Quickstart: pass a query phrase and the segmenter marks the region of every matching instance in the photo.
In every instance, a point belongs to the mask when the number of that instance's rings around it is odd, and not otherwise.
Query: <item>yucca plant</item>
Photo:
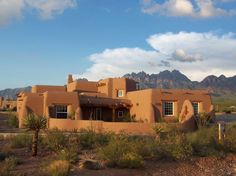
[[[33,132],[32,149],[32,156],[37,156],[38,147],[38,143],[39,135],[40,130],[45,129],[47,126],[47,118],[43,116],[39,116],[35,114],[30,114],[27,116],[26,117],[24,121],[24,126],[27,130],[28,131],[33,131],[34,133]]]

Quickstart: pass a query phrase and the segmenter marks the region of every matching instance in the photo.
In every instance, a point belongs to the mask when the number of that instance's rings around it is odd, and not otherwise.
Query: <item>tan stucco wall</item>
[[[147,90],[138,91],[128,92],[127,97],[130,101],[131,99],[132,106],[130,110],[130,114],[133,115],[135,115],[136,119],[136,120],[140,120],[146,122],[154,122],[153,110],[152,105],[152,91],[151,89],[147,89]]]
[[[211,110],[211,106],[212,104],[210,96],[206,91],[192,90],[174,90],[154,89],[146,89],[148,90],[143,90],[130,92],[127,94],[127,98],[130,99],[133,105],[130,110],[132,116],[134,113],[136,116],[136,120],[141,120],[146,121],[151,123],[156,122],[162,118],[162,120],[168,121],[172,121],[177,117],[179,116],[183,105],[184,101],[188,99],[192,102],[199,102],[199,111],[209,113]],[[164,101],[169,101],[174,102],[174,115],[172,116],[164,117],[163,108],[163,102],[166,102]]]
[[[67,91],[70,92],[77,91],[84,92],[82,91],[87,92],[97,92],[98,88],[97,87],[97,82],[88,81],[84,80],[79,80],[75,81],[71,83],[67,84]]]
[[[45,92],[44,95],[44,100],[43,105],[44,110],[44,114],[47,118],[49,115],[49,111],[48,107],[56,105],[65,105],[70,106],[68,113],[72,113],[76,111],[77,107],[79,107],[79,105],[78,94],[75,92]]]
[[[31,92],[34,93],[43,93],[47,91],[54,91],[65,92],[66,90],[65,86],[56,86],[42,85],[35,85],[34,87],[33,85]]]

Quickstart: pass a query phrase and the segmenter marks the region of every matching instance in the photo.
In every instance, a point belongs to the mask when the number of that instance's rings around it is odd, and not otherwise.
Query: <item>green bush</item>
[[[193,150],[191,145],[186,139],[185,134],[178,133],[176,134],[171,134],[170,132],[166,138],[159,143],[159,149],[158,147],[159,153],[159,154],[162,158],[174,160],[182,160],[186,159],[190,156],[192,155]]]
[[[107,145],[109,141],[114,135],[113,133],[108,132],[100,133],[96,133],[92,130],[86,129],[81,129],[79,135],[79,140],[80,144],[83,149],[92,149],[96,147]]]
[[[143,160],[141,156],[137,153],[134,150],[134,143],[130,141],[126,135],[118,135],[120,136],[116,136],[109,141],[108,145],[105,146],[100,148],[98,152],[98,156],[102,158],[101,159],[105,160],[108,166],[111,167],[123,167],[132,168],[141,167],[143,164]]]
[[[16,157],[12,156],[9,157],[5,159],[1,170],[0,171],[0,175],[3,176],[9,176],[13,175],[12,172],[15,168],[18,163],[18,159]]]
[[[143,138],[139,138],[132,142],[133,144],[133,150],[136,152],[146,160],[156,160],[160,158],[161,157],[158,148],[159,150],[159,145],[155,138],[151,137],[141,137]]]
[[[13,136],[10,141],[12,149],[13,148],[22,148],[26,147],[31,148],[32,142],[32,136],[29,134],[18,134],[20,135]]]
[[[187,139],[193,148],[194,152],[195,155],[202,156],[207,156],[218,155],[221,147],[217,140],[217,129],[214,127],[210,127],[208,128],[202,128],[196,131],[197,132],[190,133],[187,135]]]
[[[68,176],[70,171],[70,163],[68,161],[64,160],[55,160],[57,161],[53,161],[46,169],[47,174],[51,176]]]
[[[118,163],[119,167],[125,168],[129,168],[133,169],[134,168],[138,168],[143,167],[144,163],[143,158],[139,155],[138,154],[133,152],[128,152],[130,153],[125,153],[120,159]]]
[[[12,113],[10,113],[8,118],[7,123],[10,127],[18,128],[19,122],[18,118],[17,118],[16,114]]]
[[[235,153],[236,151],[236,134],[235,136],[236,132],[236,124],[234,124],[230,125],[232,126],[226,127],[226,131],[224,143],[224,148],[225,152],[231,152]]]
[[[44,137],[43,140],[44,145],[49,149],[53,151],[59,151],[65,148],[68,143],[68,137],[64,134],[63,133],[63,132],[57,129],[53,129],[53,130],[48,131]]]
[[[61,160],[66,160],[71,163],[75,163],[79,160],[78,153],[78,147],[76,146],[70,146],[70,147],[63,149],[58,153],[60,161]]]

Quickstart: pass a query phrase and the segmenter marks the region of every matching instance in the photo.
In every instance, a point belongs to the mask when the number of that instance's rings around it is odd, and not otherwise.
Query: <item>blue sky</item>
[[[76,77],[85,77],[92,80],[122,75],[131,72],[145,71],[149,73],[157,73],[163,70],[169,70],[178,69],[193,80],[201,80],[208,74],[232,76],[236,74],[236,4],[236,0],[168,0],[164,1],[156,0],[52,0],[0,0],[0,89],[21,87],[38,84],[62,85],[66,83],[67,74],[71,73]]]

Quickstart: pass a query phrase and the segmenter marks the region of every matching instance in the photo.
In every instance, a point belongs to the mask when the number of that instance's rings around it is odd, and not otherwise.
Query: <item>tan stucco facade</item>
[[[124,78],[110,78],[94,82],[83,80],[74,80],[69,74],[66,86],[48,86],[38,85],[33,87],[31,93],[19,93],[17,100],[17,110],[21,128],[24,117],[29,113],[33,112],[38,115],[45,116],[51,119],[57,119],[88,120],[96,120],[108,122],[116,122],[125,117],[126,116],[131,116],[135,117],[135,120],[146,123],[153,123],[161,121],[172,122],[178,118],[181,123],[191,118],[196,112],[198,113],[202,112],[211,113],[213,109],[210,95],[207,91],[199,90],[173,90],[155,89],[137,90],[138,86],[136,82],[130,79]]]
[[[17,106],[17,102],[13,100],[4,99],[3,97],[0,97],[0,110],[15,110]]]

